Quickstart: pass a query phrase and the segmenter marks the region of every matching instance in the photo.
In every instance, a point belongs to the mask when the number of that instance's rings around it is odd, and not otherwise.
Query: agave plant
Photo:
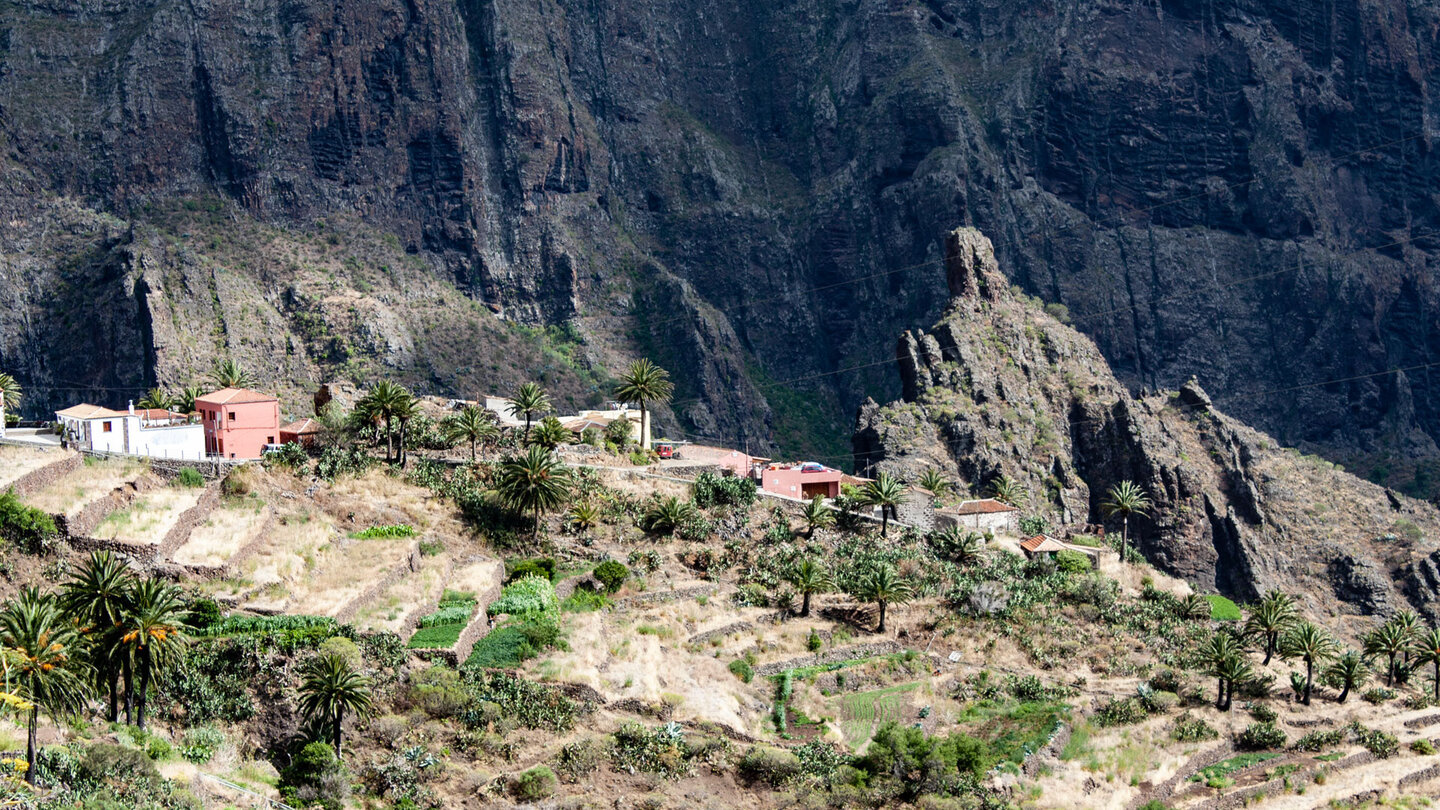
[[[601,518],[601,510],[593,501],[588,499],[579,501],[572,505],[568,513],[566,522],[571,531],[577,534],[584,534],[597,525]]]

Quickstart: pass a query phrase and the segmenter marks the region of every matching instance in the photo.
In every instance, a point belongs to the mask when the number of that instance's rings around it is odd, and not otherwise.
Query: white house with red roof
[[[982,532],[987,531],[997,534],[1014,535],[1018,533],[1018,523],[1019,511],[1016,507],[994,499],[989,498],[964,501],[954,506],[946,507],[936,510],[933,523],[937,529],[952,526]]]
[[[62,427],[64,440],[72,446],[83,450],[160,458],[197,460],[205,458],[204,431],[199,423],[190,421],[186,415],[159,409],[135,409],[132,402],[124,411],[83,403],[55,412],[57,421]]]

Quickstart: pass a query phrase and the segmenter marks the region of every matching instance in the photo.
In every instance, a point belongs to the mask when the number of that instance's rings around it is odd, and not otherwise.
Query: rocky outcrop
[[[1440,537],[1440,515],[1434,507],[1353,477],[1329,462],[1282,448],[1276,441],[1223,413],[1197,381],[1188,381],[1177,391],[1132,395],[1113,373],[1094,343],[1025,297],[1005,289],[993,294],[972,281],[985,273],[983,236],[969,228],[951,235],[947,243],[983,247],[948,251],[947,275],[957,293],[930,333],[907,332],[898,340],[897,359],[906,397],[884,406],[870,400],[859,408],[853,447],[864,472],[887,471],[914,481],[927,467],[936,467],[982,493],[1002,474],[1029,489],[1027,510],[1064,524],[1108,522],[1102,506],[1106,491],[1123,480],[1135,481],[1149,494],[1155,506],[1131,521],[1132,538],[1151,563],[1200,587],[1244,600],[1275,586],[1300,593],[1317,616],[1334,611],[1383,616],[1407,602],[1435,617],[1440,606],[1440,563],[1425,554],[1426,538]]]

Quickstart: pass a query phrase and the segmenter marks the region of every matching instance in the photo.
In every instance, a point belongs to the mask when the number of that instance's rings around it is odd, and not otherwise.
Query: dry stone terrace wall
[[[695,587],[666,591],[649,592],[626,597],[616,601],[616,609],[625,609],[640,608],[688,598],[692,598],[713,593],[717,587],[713,585],[704,585]]]
[[[500,596],[503,586],[504,570],[502,565],[497,571],[496,576],[490,587],[483,593],[477,595],[477,613],[463,631],[453,648],[458,662],[463,663],[469,656],[476,642],[487,634],[490,629],[488,606]]]
[[[1398,783],[1398,787],[1402,790],[1420,784],[1440,778],[1440,763],[1410,774],[1402,778]]]
[[[195,505],[186,510],[169,530],[155,551],[154,559],[159,561],[168,560],[175,551],[188,540],[195,528],[203,522],[220,503],[222,499],[222,485],[217,481],[211,481]]]
[[[375,599],[382,593],[405,576],[420,569],[420,560],[419,543],[412,544],[404,564],[397,564],[380,579],[373,583],[339,609],[334,616],[338,623],[345,624],[353,620],[360,609]]]
[[[754,668],[755,675],[765,677],[778,674],[789,669],[814,666],[824,666],[830,664],[903,652],[905,648],[896,641],[887,640],[873,643],[826,651],[812,655],[767,664]]]
[[[1154,800],[1164,801],[1172,795],[1177,787],[1185,782],[1192,775],[1202,769],[1211,766],[1232,756],[1235,752],[1234,743],[1227,742],[1215,747],[1198,753],[1180,767],[1174,775],[1150,791],[1143,791],[1127,805],[1127,810],[1136,810],[1148,802]]]
[[[83,463],[83,456],[71,455],[28,473],[9,485],[8,489],[14,490],[15,495],[22,498],[39,492],[79,468]]]

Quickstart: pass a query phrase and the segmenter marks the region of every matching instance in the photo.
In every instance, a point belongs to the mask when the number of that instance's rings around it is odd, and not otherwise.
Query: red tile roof
[[[950,509],[946,510],[958,515],[989,514],[1019,511],[1017,508],[994,499],[982,499],[963,502]]]
[[[117,411],[87,403],[82,403],[56,412],[57,416],[85,420],[99,418],[111,418],[127,416],[127,412]]]
[[[170,411],[166,409],[153,408],[151,409],[140,409],[135,412],[137,416],[145,420],[154,421],[187,419],[186,414]]]
[[[1031,553],[1059,551],[1067,549],[1065,545],[1057,540],[1046,535],[1040,534],[1022,541],[1021,546],[1024,550]]]
[[[322,425],[315,420],[310,418],[305,418],[285,425],[280,428],[280,433],[291,433],[299,435],[319,434],[322,429]]]
[[[248,389],[240,388],[224,388],[196,398],[196,403],[203,402],[207,404],[220,405],[265,402],[278,401],[277,397]]]

